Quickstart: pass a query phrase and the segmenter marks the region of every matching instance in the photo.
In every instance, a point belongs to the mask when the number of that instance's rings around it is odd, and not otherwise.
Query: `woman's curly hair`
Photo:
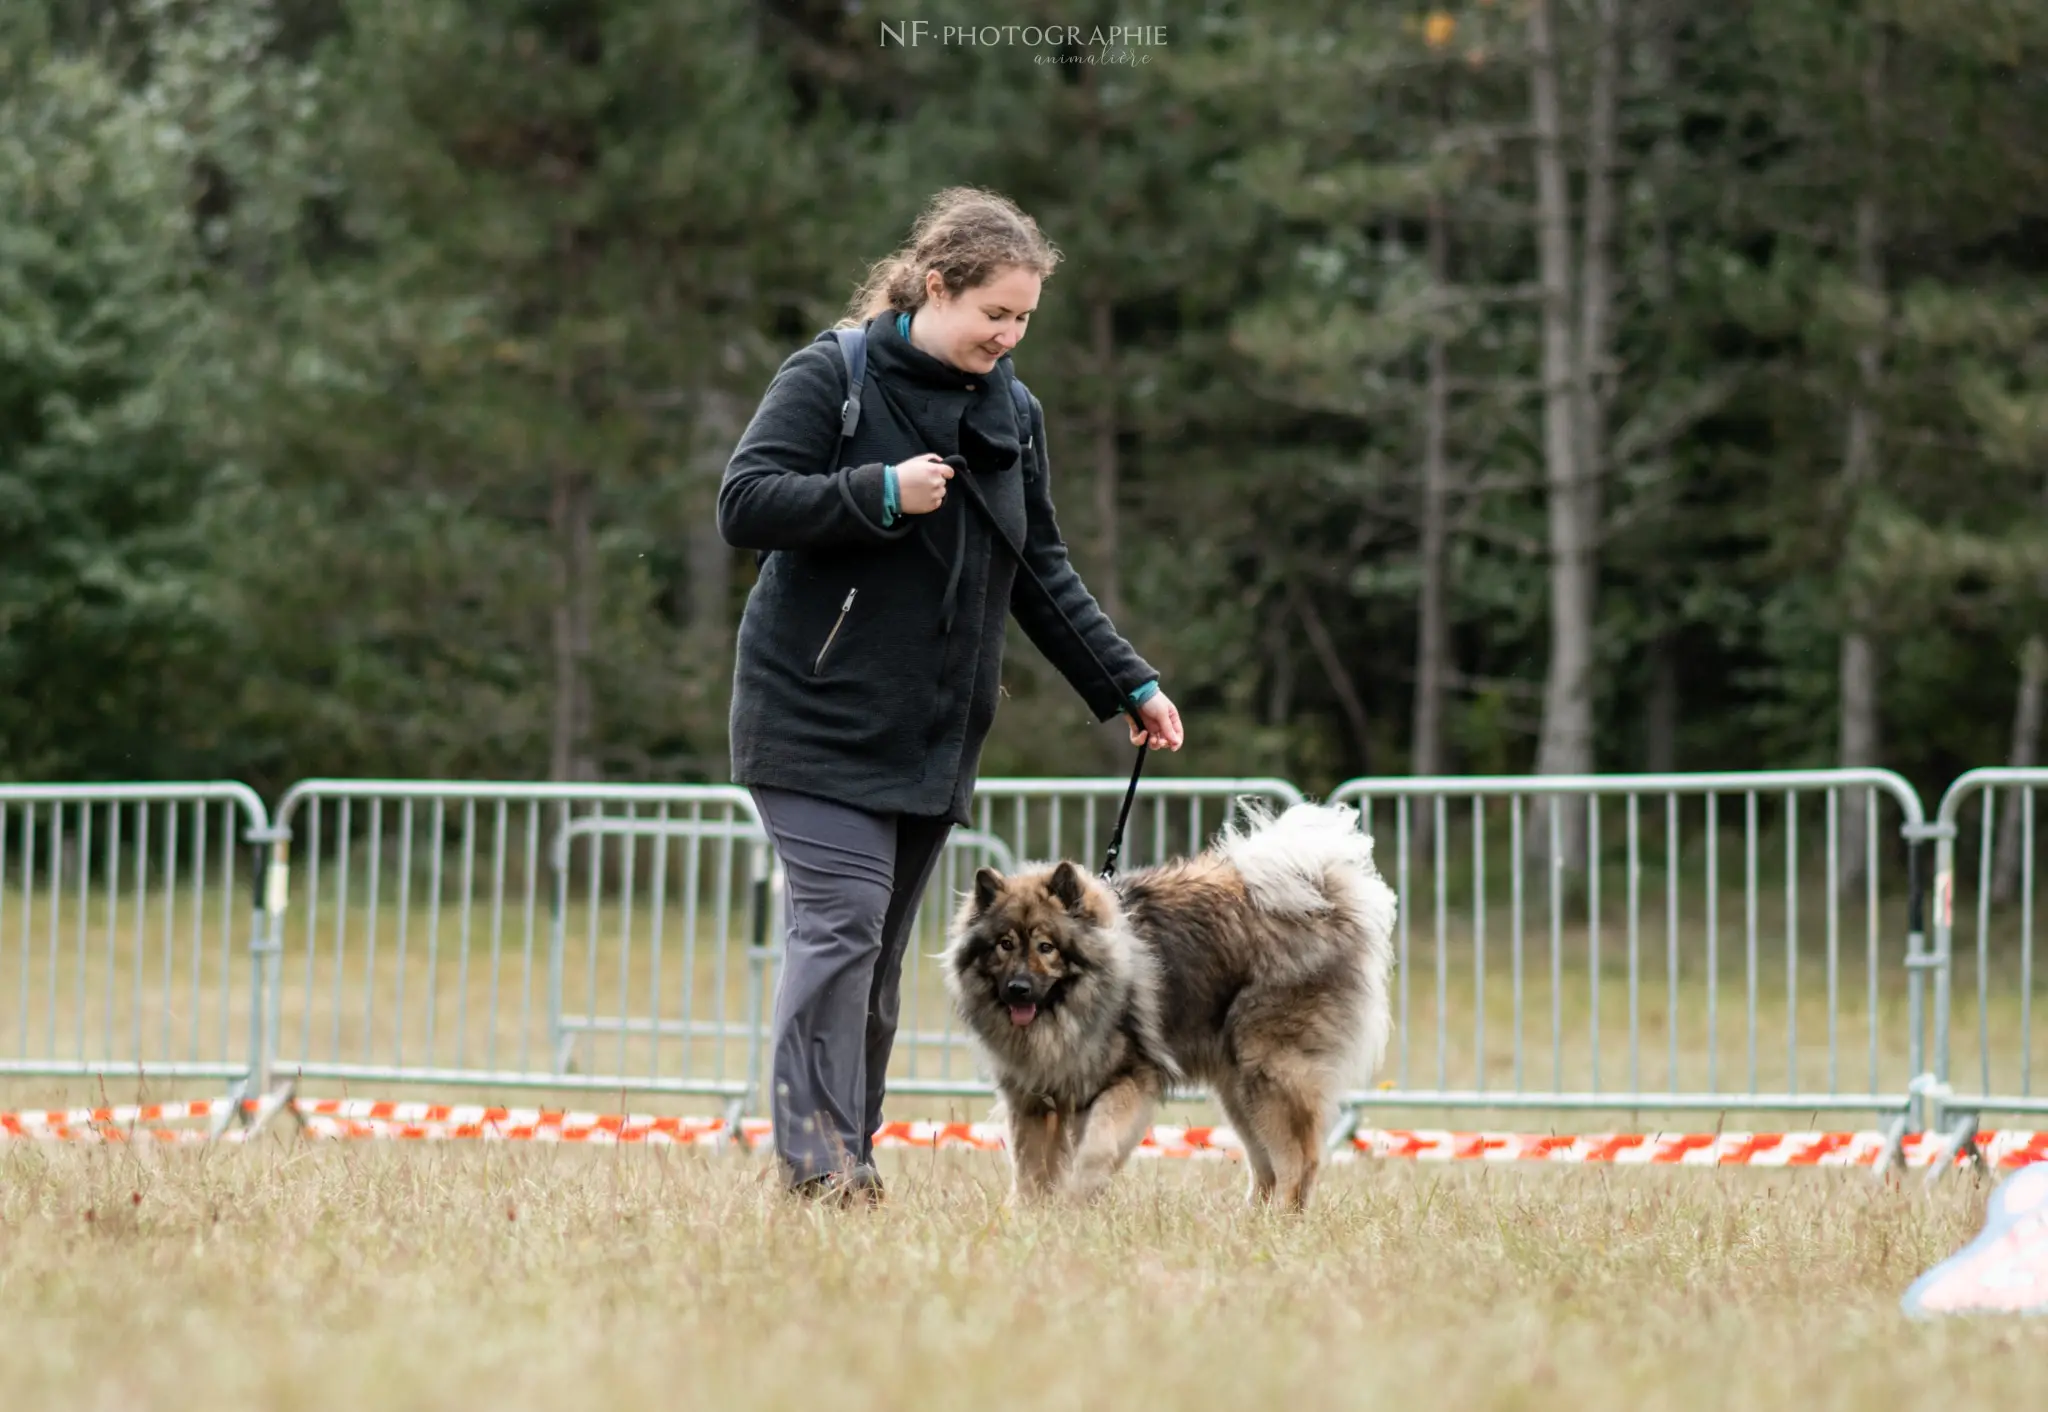
[[[927,301],[926,272],[937,269],[951,296],[981,285],[1006,268],[1023,267],[1046,279],[1061,260],[1061,253],[1040,231],[1035,221],[1007,198],[983,189],[961,186],[944,189],[933,196],[914,225],[907,244],[873,265],[851,301],[839,327],[855,327],[887,311],[912,312]]]

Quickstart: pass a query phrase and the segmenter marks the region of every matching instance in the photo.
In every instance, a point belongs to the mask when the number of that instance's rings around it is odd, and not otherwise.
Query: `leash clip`
[[[1137,756],[1123,802],[1107,849],[1105,861],[1099,873],[1100,877],[1106,880],[1113,876],[1120,853],[1124,831],[1135,799],[1135,795],[1150,747],[1149,731],[1147,740],[1137,746]]]

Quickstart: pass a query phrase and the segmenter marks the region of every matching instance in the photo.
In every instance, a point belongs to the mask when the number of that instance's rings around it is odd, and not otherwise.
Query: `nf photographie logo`
[[[1038,63],[1148,63],[1150,56],[1137,51],[1168,44],[1166,25],[1100,27],[1047,25],[941,25],[922,20],[880,21],[880,47],[1015,48],[1031,51]]]

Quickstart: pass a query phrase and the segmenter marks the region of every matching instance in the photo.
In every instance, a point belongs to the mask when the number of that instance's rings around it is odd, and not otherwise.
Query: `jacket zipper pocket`
[[[813,674],[817,675],[821,669],[824,659],[854,602],[858,588],[850,588],[832,628],[814,661]]]

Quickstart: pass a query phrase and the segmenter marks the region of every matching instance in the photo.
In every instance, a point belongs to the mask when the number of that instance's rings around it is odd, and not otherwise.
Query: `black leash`
[[[1108,880],[1114,874],[1128,817],[1132,808],[1140,777],[1150,750],[1149,733],[1147,741],[1137,747],[1137,756],[1126,793],[1109,844],[1104,864],[1098,875]]]
[[[988,522],[995,542],[1007,550],[1027,577],[1047,601],[1117,695],[1122,696],[1114,675],[1094,652],[1087,639],[1067,616],[1056,598],[1034,571],[1019,547],[1009,540],[963,459],[957,481],[967,494],[967,498]],[[1146,742],[1139,745],[1130,780],[1099,876],[1108,880],[1114,873],[1124,833],[1150,746],[1149,729]],[[1133,713],[1127,704],[1122,714],[1136,721]]]
[[[1115,677],[1095,654],[1087,640],[1066,616],[1056,599],[1037,576],[1020,551],[1008,541],[970,472],[963,471],[958,478],[971,502],[989,522],[995,541],[1009,550],[1016,562],[1064,622],[1068,630],[1087,653],[1113,691],[1121,696]],[[1150,747],[1150,731],[1147,727],[1147,738],[1138,748],[1130,779],[1099,876],[1107,880],[1114,875],[1124,833]],[[1122,714],[1136,721],[1127,704]]]

